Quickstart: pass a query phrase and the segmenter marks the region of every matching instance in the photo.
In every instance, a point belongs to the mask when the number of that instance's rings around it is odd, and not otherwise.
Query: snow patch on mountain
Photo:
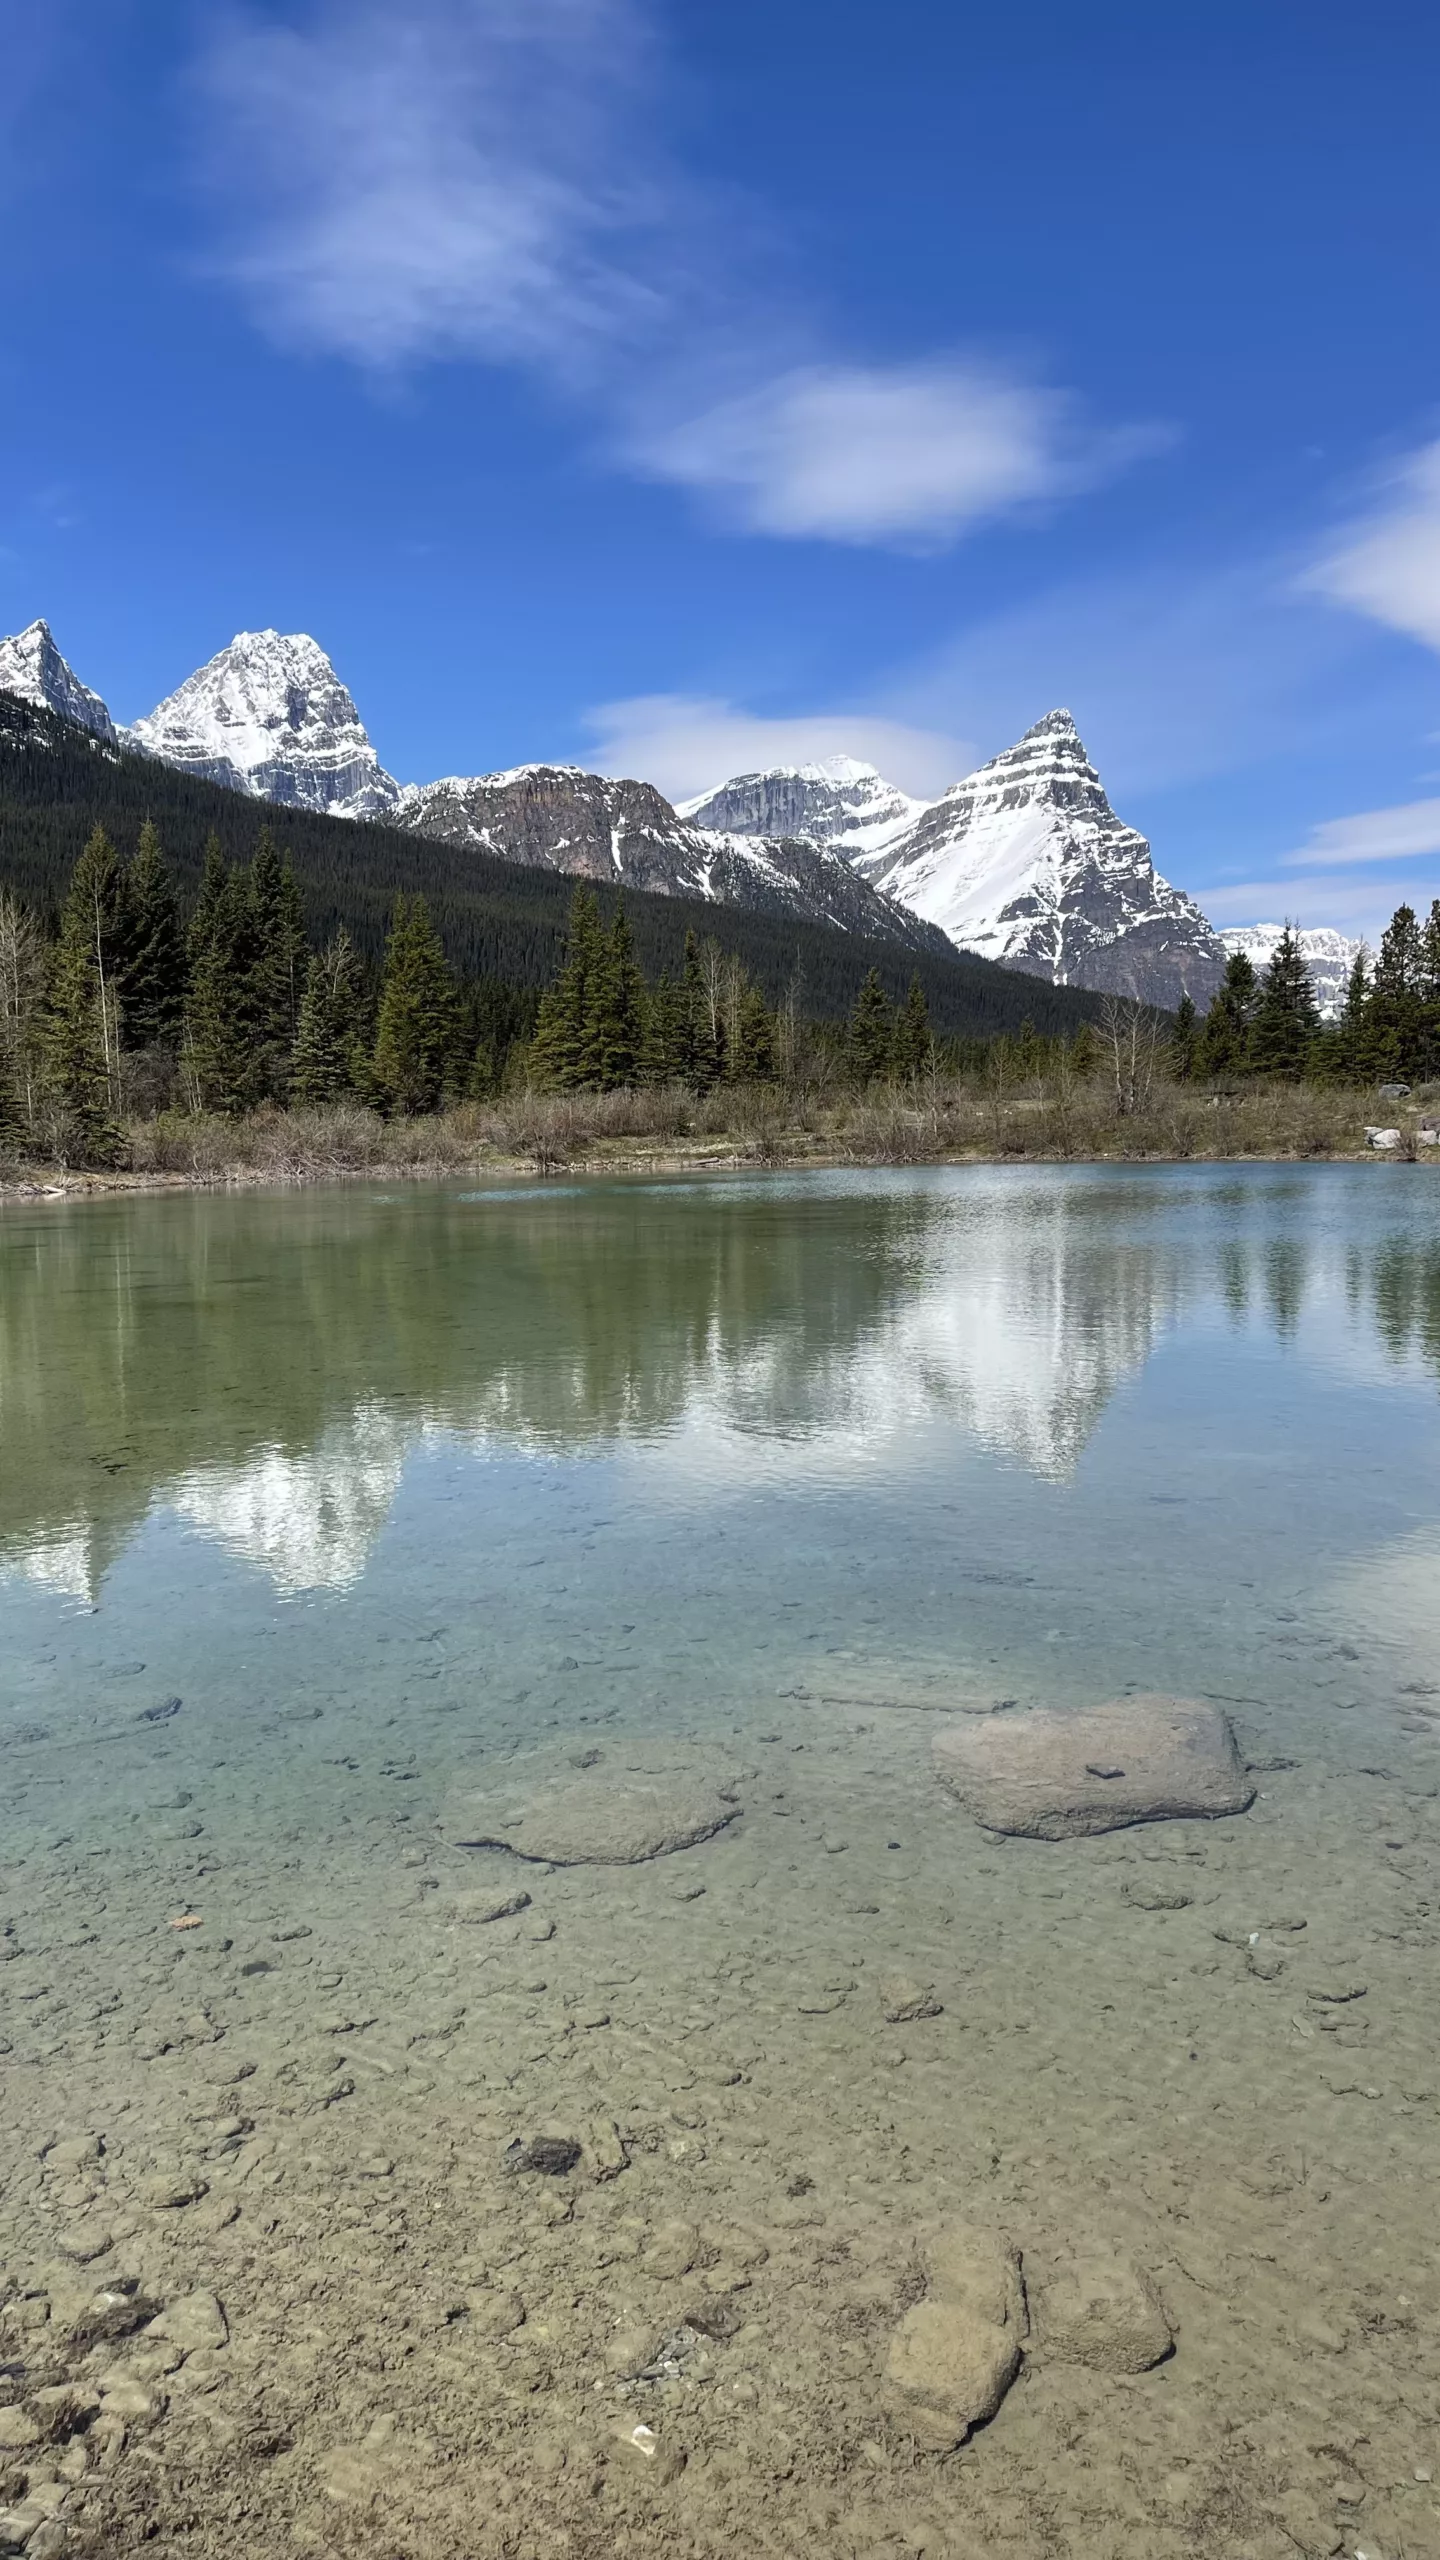
[[[48,623],[39,618],[17,634],[0,640],[0,691],[11,692],[35,707],[52,711],[112,745],[116,740],[116,730],[104,700],[80,682],[56,646]]]
[[[1343,1010],[1350,973],[1364,943],[1331,927],[1295,928],[1322,1018],[1333,1019]],[[1285,927],[1274,922],[1221,928],[1218,936],[1228,952],[1243,951],[1259,974],[1268,968]]]
[[[959,947],[1051,982],[1135,995],[1171,1007],[1187,992],[1203,1010],[1223,974],[1225,950],[1198,906],[1155,871],[1147,839],[1116,818],[1068,711],[1057,708],[1027,731],[1020,741],[948,791],[881,852],[853,856],[863,877],[941,927]]]
[[[269,630],[241,633],[152,712],[121,733],[123,741],[173,766],[258,798],[351,818],[387,818],[398,803],[401,788],[380,765],[351,696],[314,638]]]

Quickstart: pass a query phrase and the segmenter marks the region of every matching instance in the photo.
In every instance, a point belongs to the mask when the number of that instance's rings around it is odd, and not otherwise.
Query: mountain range
[[[381,824],[466,852],[689,900],[736,905],[816,923],[932,957],[960,949],[1056,985],[1132,994],[1170,1008],[1187,992],[1202,1011],[1222,977],[1228,947],[1278,930],[1259,926],[1218,935],[1195,903],[1156,871],[1146,839],[1116,817],[1068,710],[1052,710],[1016,744],[931,802],[915,799],[851,757],[737,776],[676,809],[652,785],[546,764],[404,786],[382,768],[353,699],[320,646],[305,634],[241,633],[147,716],[125,729],[69,668],[44,621],[0,643],[0,687],[92,733],[210,783],[300,810]],[[1344,936],[1312,933],[1329,1003]]]

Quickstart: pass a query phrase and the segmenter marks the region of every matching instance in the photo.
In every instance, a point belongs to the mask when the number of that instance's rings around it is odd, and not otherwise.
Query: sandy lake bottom
[[[426,2560],[928,2554],[936,2560],[1440,2559],[1440,1189],[1414,1167],[1360,1166],[943,1173],[16,1205],[0,1224],[0,2551]],[[1156,1690],[1228,1717],[1255,1796],[1247,1811],[1046,1841],[987,1832],[935,1773],[937,1736]],[[619,1866],[459,1845],[469,1788],[522,1845],[556,1786],[635,1804],[637,1779],[723,1808],[697,1843]],[[956,2253],[1019,2266],[1009,2306],[964,2307],[1014,2335],[996,2411],[969,2430],[905,2388]],[[1074,2307],[1099,2270],[1150,2313],[1150,2362]]]

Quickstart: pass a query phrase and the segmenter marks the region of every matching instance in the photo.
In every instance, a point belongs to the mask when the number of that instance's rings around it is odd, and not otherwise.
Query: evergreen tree
[[[1102,1048],[1098,1033],[1093,1024],[1086,1022],[1080,1025],[1070,1044],[1070,1064],[1073,1075],[1078,1079],[1088,1078],[1096,1072],[1102,1058]]]
[[[1171,1069],[1178,1081],[1188,1081],[1194,1073],[1198,1043],[1198,1030],[1196,1010],[1192,998],[1185,992],[1177,1008],[1170,1043]]]
[[[594,889],[582,881],[572,895],[564,952],[559,976],[541,999],[531,1050],[531,1066],[537,1082],[546,1090],[567,1091],[580,1089],[590,1081],[589,1037],[594,1007],[594,984],[603,960],[603,936]]]
[[[48,973],[46,1043],[48,1078],[66,1121],[66,1142],[85,1162],[113,1162],[121,1144],[118,1126],[119,990],[121,955],[122,873],[105,830],[96,827],[78,859],[65,900]]]
[[[387,1109],[405,1115],[433,1111],[439,1105],[453,1057],[456,1031],[456,990],[424,896],[400,894],[396,900],[387,946],[374,1052],[374,1074]]]
[[[301,1001],[290,1084],[291,1098],[298,1104],[320,1108],[335,1103],[353,1092],[362,1046],[362,986],[358,953],[343,925],[324,950],[310,958]]]
[[[1421,1071],[1425,1024],[1425,936],[1413,909],[1405,903],[1396,910],[1383,936],[1374,968],[1367,1019],[1369,1069],[1379,1080],[1414,1079]]]
[[[1242,951],[1230,953],[1223,982],[1208,1010],[1198,1044],[1198,1063],[1201,1073],[1211,1077],[1243,1072],[1248,1062],[1250,1028],[1257,1002],[1257,976],[1247,955]]]
[[[1319,1020],[1313,988],[1298,938],[1287,921],[1261,984],[1249,1037],[1248,1062],[1252,1072],[1298,1081],[1303,1074]]]
[[[185,943],[181,931],[175,888],[153,822],[147,817],[141,828],[137,850],[126,877],[124,889],[124,932],[125,954],[121,1006],[124,1037],[128,1047],[178,1046],[183,1023],[186,973]]]
[[[933,1041],[927,1000],[917,972],[912,977],[905,1002],[896,1019],[893,1046],[894,1065],[901,1074],[912,1078],[920,1074],[929,1062]]]
[[[1039,1073],[1042,1062],[1041,1045],[1032,1020],[1028,1015],[1022,1019],[1014,1046],[1013,1059],[1016,1073],[1023,1081],[1032,1079]]]
[[[894,1055],[894,1015],[876,969],[872,968],[863,982],[850,1017],[847,1034],[847,1061],[852,1079],[862,1087],[890,1073]]]
[[[201,885],[187,935],[187,959],[192,972],[213,937],[217,925],[229,875],[218,836],[212,831],[207,839],[204,851]]]
[[[644,980],[634,956],[633,935],[621,897],[609,935],[601,940],[597,964],[591,973],[586,1024],[586,1080],[603,1091],[622,1089],[637,1082],[646,1035],[646,994]]]
[[[707,1092],[717,1083],[723,1071],[724,1055],[723,1027],[714,993],[692,929],[686,933],[682,982],[686,1051],[685,1077],[699,1093]],[[713,959],[713,946],[706,946]]]
[[[1433,900],[1423,931],[1420,963],[1421,1023],[1421,1054],[1418,1062],[1420,1075],[1428,1081],[1440,1075],[1440,896]]]
[[[226,870],[216,848],[219,877],[208,855],[201,902],[190,934],[191,964],[185,1023],[185,1066],[195,1104],[202,1110],[233,1117],[253,1107],[265,1095],[267,1059],[259,1036],[256,1007],[257,951],[256,921],[249,874],[240,869]]]
[[[298,1032],[299,1014],[306,977],[306,942],[299,891],[288,861],[283,864],[268,824],[262,828],[250,869],[250,896],[254,950],[251,1001],[256,1046],[250,1082],[257,1099],[279,1099],[287,1092]]]
[[[693,1053],[693,1033],[684,989],[663,970],[647,1005],[645,1041],[640,1064],[640,1081],[650,1087],[688,1080]]]
[[[1339,1081],[1354,1083],[1368,1082],[1370,1074],[1370,956],[1363,942],[1350,969],[1344,1006],[1334,1030],[1326,1036],[1322,1052],[1327,1070]]]
[[[728,1070],[731,1080],[737,1083],[767,1082],[774,1074],[774,1029],[771,1015],[759,988],[747,982],[735,1007],[734,1034],[729,1049]]]

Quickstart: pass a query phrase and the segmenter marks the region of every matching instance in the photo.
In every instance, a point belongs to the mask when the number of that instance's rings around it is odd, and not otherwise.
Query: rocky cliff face
[[[151,713],[124,733],[125,741],[175,767],[267,800],[349,817],[388,817],[399,796],[399,786],[382,769],[349,693],[319,645],[306,635],[265,631],[240,634]]]
[[[688,825],[651,785],[607,779],[576,768],[541,765],[480,777],[455,777],[402,792],[392,822],[454,846],[634,889],[782,912],[943,956],[948,948],[944,935],[859,877],[844,859],[809,841],[763,839]]]
[[[770,837],[802,836],[850,854],[878,853],[915,823],[929,805],[888,784],[873,767],[843,756],[819,763],[740,775],[697,799],[680,804],[678,815],[704,828]]]
[[[1223,975],[1225,950],[1198,906],[1155,871],[1147,840],[1116,818],[1068,711],[1056,709],[1012,747],[946,793],[882,851],[855,856],[856,868],[874,885],[941,926],[956,944],[1009,967],[1059,983],[1130,994],[1170,1008],[1187,992],[1203,1010]]]
[[[16,636],[0,639],[0,691],[11,692],[38,708],[50,710],[113,745],[116,739],[115,728],[103,699],[80,682],[56,646],[47,622],[38,619]]]
[[[1344,934],[1333,928],[1297,928],[1297,935],[1322,1017],[1335,1018],[1343,1009],[1351,968],[1362,946],[1361,940]],[[1264,923],[1250,926],[1221,928],[1219,937],[1227,952],[1244,951],[1259,974],[1268,968],[1284,928],[1279,924]]]

